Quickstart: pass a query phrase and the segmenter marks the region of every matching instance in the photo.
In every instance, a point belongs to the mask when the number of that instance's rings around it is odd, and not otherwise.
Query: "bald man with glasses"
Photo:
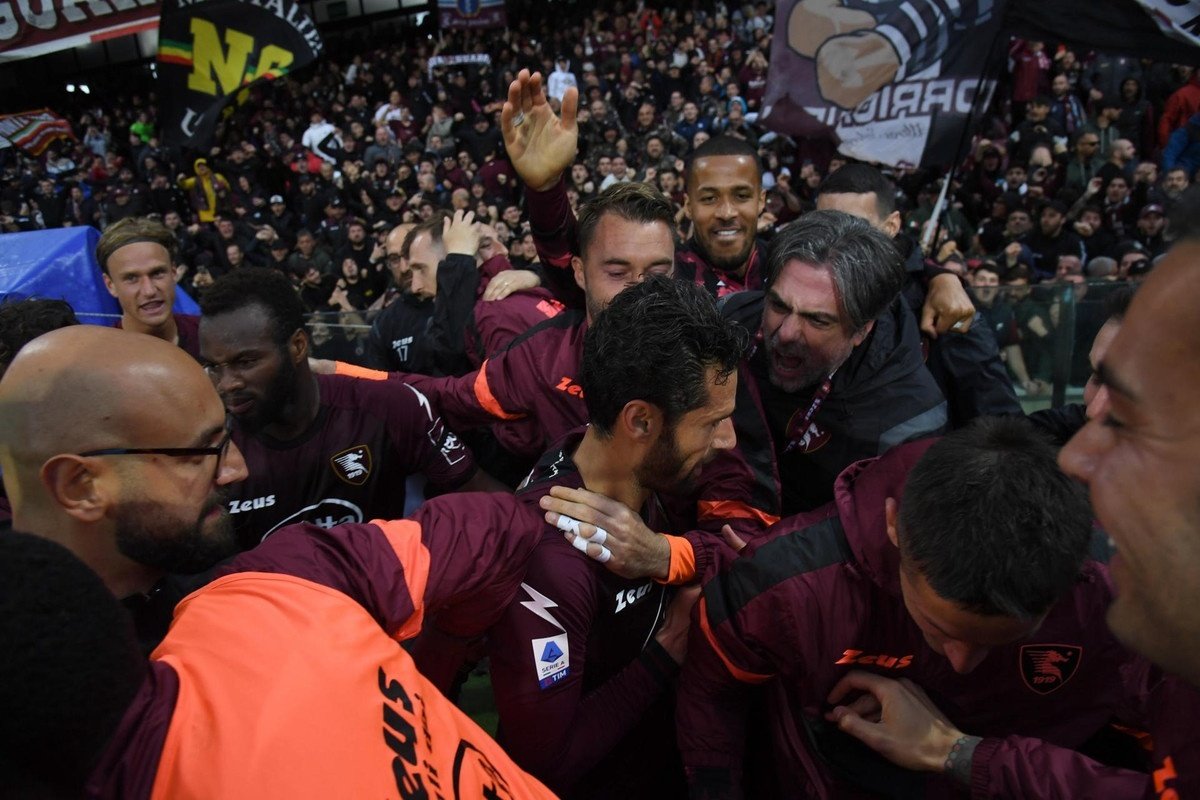
[[[13,528],[59,542],[89,565],[119,599],[146,594],[168,573],[188,574],[203,571],[238,550],[225,500],[225,488],[247,477],[245,460],[230,438],[224,406],[204,372],[185,351],[153,337],[91,326],[74,326],[49,333],[25,345],[0,383],[0,470],[13,507]]]

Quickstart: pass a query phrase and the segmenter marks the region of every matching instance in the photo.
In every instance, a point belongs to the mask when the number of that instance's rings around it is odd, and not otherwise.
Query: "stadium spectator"
[[[1074,142],[1074,154],[1066,166],[1066,175],[1063,189],[1081,194],[1097,174],[1102,162],[1099,153],[1100,138],[1094,129],[1085,128],[1077,133]]]
[[[972,295],[977,303],[979,317],[976,324],[982,327],[994,338],[999,352],[1008,370],[1027,394],[1041,394],[1044,390],[1042,384],[1030,378],[1020,346],[1020,333],[1012,306],[1000,291],[1000,268],[993,262],[985,261],[971,273],[970,280]]]
[[[1191,73],[1186,83],[1174,92],[1166,101],[1158,123],[1158,146],[1165,148],[1173,131],[1183,127],[1190,118],[1200,111],[1200,72],[1191,66]]]
[[[570,68],[570,58],[564,55],[559,55],[555,60],[555,66],[554,71],[550,73],[547,84],[548,96],[557,101],[561,102],[567,89],[577,87],[577,80]]]
[[[1163,149],[1162,164],[1164,171],[1183,170],[1186,176],[1194,175],[1200,168],[1200,112],[1191,116],[1183,125],[1171,132]]]
[[[1067,134],[1065,130],[1050,114],[1051,101],[1046,95],[1039,94],[1030,101],[1027,107],[1025,119],[1020,122],[1009,136],[1010,152],[1015,159],[1028,162],[1036,146],[1043,145],[1054,149],[1056,142],[1065,143]]]
[[[375,132],[374,140],[371,145],[367,147],[363,154],[363,162],[366,166],[374,168],[382,161],[389,169],[396,169],[403,157],[403,150],[394,140],[390,129],[385,126],[379,126]]]
[[[1069,137],[1075,134],[1086,124],[1086,116],[1083,105],[1071,86],[1068,76],[1060,73],[1051,79],[1051,93],[1050,118],[1054,119],[1062,129]]]
[[[1113,175],[1108,181],[1105,191],[1102,210],[1104,226],[1118,239],[1128,240],[1133,234],[1138,208],[1131,195],[1129,181],[1124,175]]]
[[[301,229],[296,236],[295,249],[289,259],[289,266],[293,273],[303,275],[314,269],[321,274],[330,274],[333,270],[333,260],[327,249],[319,245],[315,236],[306,229]]]
[[[1052,279],[1055,275],[1060,256],[1072,255],[1081,260],[1086,255],[1082,242],[1078,234],[1067,225],[1067,207],[1060,201],[1048,201],[1041,209],[1038,219],[1038,226],[1025,237],[1024,244],[1031,251],[1033,276],[1035,280],[1043,280]]]
[[[1136,148],[1130,140],[1122,138],[1113,141],[1107,152],[1107,161],[1097,170],[1097,177],[1101,178],[1103,182],[1102,188],[1106,189],[1113,178],[1119,176],[1126,179],[1127,184],[1132,181],[1137,153]]]
[[[198,158],[193,163],[194,176],[190,177],[180,173],[177,182],[181,189],[188,193],[189,203],[196,219],[202,223],[212,223],[216,215],[227,203],[230,186],[224,175],[213,172],[204,158]]]

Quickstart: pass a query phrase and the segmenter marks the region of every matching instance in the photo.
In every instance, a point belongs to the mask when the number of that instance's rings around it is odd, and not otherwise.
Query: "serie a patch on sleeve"
[[[569,645],[567,633],[532,640],[532,649],[535,669],[539,687],[544,690],[554,685],[569,675]]]

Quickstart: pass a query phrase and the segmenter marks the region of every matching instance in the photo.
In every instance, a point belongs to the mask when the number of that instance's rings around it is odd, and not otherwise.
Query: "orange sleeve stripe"
[[[367,380],[384,381],[389,379],[389,374],[384,371],[376,370],[363,367],[340,361],[335,361],[335,374]]]
[[[484,410],[495,417],[505,420],[512,420],[521,419],[523,415],[507,413],[494,395],[488,382],[487,373],[488,360],[485,360],[478,369],[473,388],[477,400]]]
[[[779,517],[763,511],[741,501],[735,500],[700,500],[697,505],[700,519],[716,519],[747,518],[757,520],[765,527],[769,527],[779,521]]]
[[[696,573],[695,560],[695,553],[692,545],[686,538],[672,535],[664,535],[670,548],[670,561],[667,579],[659,582],[671,585],[687,583],[694,579]]]
[[[770,679],[773,675],[763,675],[743,670],[735,666],[719,645],[709,626],[705,599],[702,595],[699,601],[699,620],[702,631],[713,650],[733,677],[745,683],[757,684],[762,683]]]
[[[380,529],[391,545],[401,565],[414,609],[414,613],[398,630],[391,634],[399,642],[416,636],[421,630],[425,611],[424,596],[429,576],[431,560],[429,551],[422,541],[421,525],[413,520],[396,520],[375,520],[371,523]]]

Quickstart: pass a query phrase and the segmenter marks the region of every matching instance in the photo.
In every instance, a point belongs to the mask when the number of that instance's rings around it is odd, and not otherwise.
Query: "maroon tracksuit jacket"
[[[586,422],[588,414],[577,379],[587,325],[583,311],[568,311],[547,319],[517,338],[506,350],[484,361],[477,371],[463,376],[438,378],[402,373],[390,373],[391,378],[400,378],[426,394],[437,406],[452,429],[461,431],[488,424],[526,422],[518,425],[504,424],[493,429],[499,442],[514,454],[532,460],[541,455],[557,439]]]
[[[474,312],[474,324],[467,332],[467,354],[474,368],[481,366],[484,360],[495,357],[519,337],[546,319],[558,316],[565,310],[564,304],[559,301],[545,288],[539,287],[534,289],[518,291],[499,301],[478,300]]]
[[[249,478],[230,488],[228,505],[243,549],[253,547],[280,526],[311,521],[324,527],[379,518],[394,519],[404,516],[406,477],[423,472],[433,486],[448,490],[467,482],[477,470],[472,454],[445,425],[435,406],[422,393],[399,381],[362,381],[342,376],[317,375],[321,403],[316,420],[305,433],[290,441],[277,441],[263,434],[248,434],[235,425],[233,439],[245,457]]]
[[[1147,775],[1104,767],[1072,751],[1107,724],[1114,715],[1139,728],[1147,724],[1147,707],[1155,682],[1144,660],[1119,645],[1103,621],[1113,593],[1106,566],[1093,558],[1086,560],[1075,588],[1052,608],[1042,626],[1027,640],[994,649],[971,674],[957,675],[946,658],[932,651],[906,609],[899,585],[899,552],[885,535],[884,500],[901,497],[906,474],[932,442],[926,440],[896,447],[882,457],[850,466],[838,480],[833,504],[781,522],[726,571],[706,585],[692,634],[679,696],[677,717],[681,750],[697,796],[736,795],[745,733],[744,686],[764,683],[773,769],[789,797],[856,797],[855,784],[910,797],[952,791],[946,778],[920,775],[895,768],[823,720],[828,692],[848,670],[863,669],[894,678],[907,677],[925,689],[939,709],[965,733],[985,737],[974,754],[972,788],[977,796],[1046,797],[1139,797],[1148,789]],[[1076,788],[1089,785],[1104,787],[1092,793]]]
[[[410,518],[420,526],[420,542],[410,545],[407,564],[386,529],[398,523],[346,524],[328,530],[312,525],[294,525],[283,529],[218,572],[218,577],[238,573],[266,573],[292,576],[349,597],[379,623],[379,637],[409,638],[420,625],[420,616],[453,610],[462,619],[473,619],[477,634],[492,623],[518,592],[527,557],[539,538],[539,532],[518,520],[526,511],[517,505],[488,502],[493,495],[467,494],[434,499],[421,506]],[[89,780],[87,797],[135,800],[150,797],[181,684],[172,665],[152,659],[149,675],[125,714]],[[226,660],[248,659],[256,670],[273,663],[282,677],[294,672],[294,654],[280,647],[267,631],[259,652],[237,648],[220,655]],[[381,668],[348,648],[343,655],[348,677],[365,670],[371,675]],[[383,726],[383,707],[375,696],[361,715],[378,735]],[[246,638],[238,619],[210,620],[214,646],[223,642],[219,626],[230,625],[232,637]],[[193,607],[203,608],[212,584],[192,594],[178,613],[186,616]],[[305,623],[317,633],[321,625],[330,626],[330,639],[337,639],[337,618],[314,618]],[[262,581],[258,602],[272,604],[271,582]],[[246,709],[243,720],[229,719],[228,725],[254,724],[254,709]],[[247,759],[279,751],[265,740],[263,753],[247,754]],[[162,646],[170,650],[170,633]],[[321,719],[310,720],[318,731]]]
[[[515,761],[554,790],[570,797],[622,798],[682,796],[685,791],[682,770],[675,747],[668,684],[679,668],[653,637],[663,620],[671,590],[650,579],[625,580],[573,548],[558,529],[541,521],[542,534],[517,597],[488,635],[492,682],[500,718],[498,739]],[[540,460],[516,497],[542,519],[538,500],[554,486],[582,487],[582,480],[571,458],[583,434],[579,431],[563,439]],[[657,497],[651,499],[644,519],[654,531],[674,529]]]

